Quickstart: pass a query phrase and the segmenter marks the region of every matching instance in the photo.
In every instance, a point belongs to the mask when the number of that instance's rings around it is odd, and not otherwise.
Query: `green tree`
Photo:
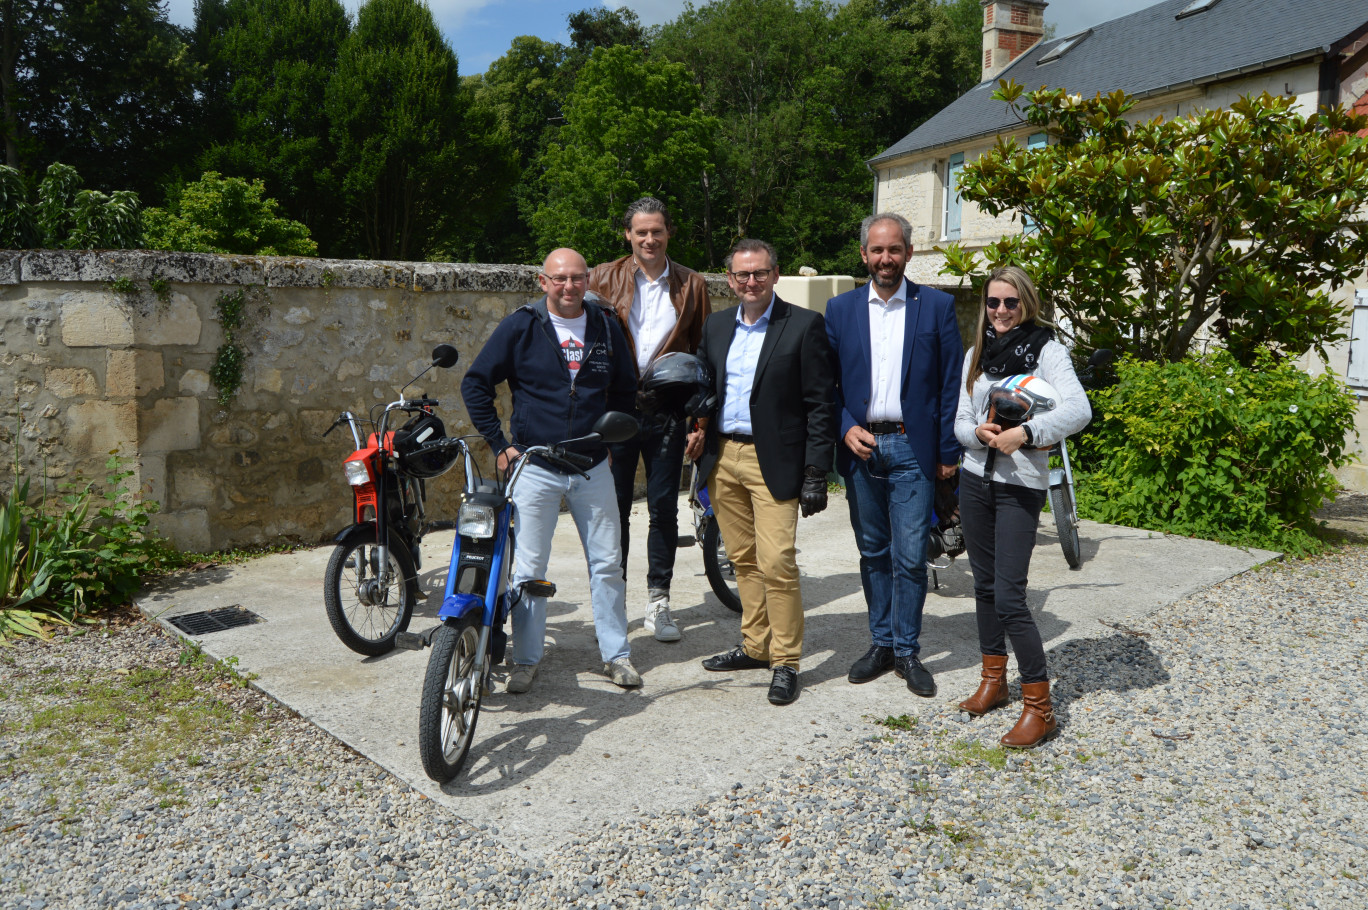
[[[1058,88],[1026,93],[1015,82],[1002,82],[993,96],[1013,107],[1033,129],[1049,131],[1054,139],[1047,148],[1026,150],[1008,138],[963,170],[961,193],[993,216],[1014,209],[1039,229],[1002,238],[976,255],[954,244],[947,251],[947,272],[968,276],[1010,261],[1033,273],[1059,314],[1069,317],[1087,347],[1108,347],[1144,360],[1179,361],[1186,357],[1199,330],[1208,323],[1242,365],[1253,364],[1261,351],[1292,357],[1343,338],[1343,313],[1330,294],[1363,269],[1368,243],[1363,213],[1368,202],[1368,140],[1356,134],[1368,127],[1368,120],[1334,108],[1304,116],[1290,98],[1244,96],[1227,109],[1203,111],[1184,118],[1131,124],[1124,118],[1134,100],[1121,91],[1087,100]]]
[[[141,238],[138,196],[130,191],[119,191],[109,194],[80,188],[82,181],[75,169],[63,164],[52,164],[33,192],[23,174],[11,167],[0,164],[0,249],[117,249],[138,248]]]
[[[248,255],[315,256],[318,250],[305,225],[280,216],[277,201],[267,197],[263,182],[223,176],[213,171],[204,174],[200,180],[183,188],[168,208],[147,208],[142,215],[145,242],[148,249]]]
[[[82,0],[76,3],[53,0],[5,0],[0,3],[0,130],[3,134],[6,164],[32,176],[58,160],[74,167],[97,187],[121,186],[150,196],[159,178],[185,156],[195,141],[192,127],[197,123],[193,90],[203,71],[190,57],[184,31],[168,22],[160,0]]]
[[[678,18],[662,27],[652,46],[653,54],[686,64],[700,88],[702,110],[719,118],[717,171],[704,185],[702,208],[710,262],[718,265],[722,253],[739,236],[759,236],[776,244],[785,263],[845,271],[861,268],[853,228],[868,210],[870,175],[863,162],[949,102],[967,80],[964,47],[981,42],[980,34],[955,26],[947,5],[939,0],[853,0],[842,7],[816,0],[718,0],[698,8],[688,4]]]
[[[429,9],[417,0],[369,0],[359,10],[356,26],[340,48],[338,67],[328,85],[325,104],[333,143],[338,151],[342,191],[360,228],[361,248],[372,258],[404,259],[425,257],[444,247],[452,247],[480,225],[501,199],[514,173],[512,152],[488,115],[469,116],[473,91],[459,81],[456,56],[441,36]]]
[[[554,143],[544,150],[546,198],[533,217],[533,225],[544,250],[561,244],[576,248],[591,262],[615,258],[622,251],[621,214],[628,203],[644,195],[654,195],[682,212],[689,207],[676,204],[691,195],[709,168],[716,122],[698,109],[698,93],[683,65],[646,60],[642,51],[622,45],[597,49],[581,71],[565,107],[565,124]],[[679,243],[680,256],[691,255],[686,243]]]
[[[230,126],[200,157],[200,168],[263,181],[268,192],[290,217],[305,224],[328,256],[348,254],[348,230],[324,101],[328,83],[337,65],[339,50],[351,27],[341,0],[211,0],[197,8],[197,21],[209,29],[210,69],[220,96],[205,99]]]

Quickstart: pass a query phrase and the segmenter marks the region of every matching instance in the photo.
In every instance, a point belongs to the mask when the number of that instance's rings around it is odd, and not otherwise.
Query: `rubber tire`
[[[467,759],[473,740],[483,696],[484,680],[479,680],[461,713],[462,723],[458,726],[448,708],[447,697],[454,676],[457,683],[469,684],[469,674],[477,656],[481,616],[472,612],[458,621],[446,623],[437,630],[432,639],[432,648],[423,683],[419,716],[419,749],[424,771],[432,780],[444,784],[457,776]]]
[[[1066,483],[1049,488],[1050,505],[1061,547],[1066,561],[1071,569],[1079,569],[1082,561],[1077,523],[1076,506],[1070,489]]]
[[[347,560],[352,553],[360,554],[364,548],[375,546],[375,533],[371,528],[367,533],[359,534],[348,543],[339,545],[334,550],[325,572],[324,599],[327,616],[336,635],[350,650],[368,656],[377,656],[393,650],[396,636],[408,628],[418,596],[417,573],[407,547],[401,543],[389,548],[392,567],[400,573],[399,600],[391,606],[371,607],[361,604],[355,592],[355,579],[344,579]],[[382,619],[383,627],[372,622],[377,613]]]
[[[729,580],[723,568],[725,556],[719,528],[715,516],[704,517],[704,529],[702,546],[705,574],[714,593],[725,607],[737,613],[742,612],[742,604],[735,587],[734,576]]]

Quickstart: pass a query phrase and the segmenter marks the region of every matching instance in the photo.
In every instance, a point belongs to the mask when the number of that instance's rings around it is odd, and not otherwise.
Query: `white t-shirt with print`
[[[548,312],[552,324],[555,329],[562,353],[570,370],[572,385],[582,363],[585,350],[584,342],[587,323],[587,314],[582,311],[578,317],[567,319],[560,317],[553,313]]]

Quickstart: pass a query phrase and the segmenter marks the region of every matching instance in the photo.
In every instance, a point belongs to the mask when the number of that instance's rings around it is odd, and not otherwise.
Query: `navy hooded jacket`
[[[488,440],[497,455],[511,444],[523,447],[553,444],[591,434],[594,423],[608,410],[631,411],[636,390],[635,371],[622,329],[600,304],[585,302],[586,318],[583,359],[573,379],[543,298],[521,307],[500,322],[467,371],[460,387],[473,427]],[[512,394],[512,414],[508,425],[513,442],[504,434],[495,404],[496,386],[506,381]],[[601,444],[582,453],[593,456],[595,466],[607,456],[607,448]],[[541,466],[563,472],[560,468],[538,459]]]

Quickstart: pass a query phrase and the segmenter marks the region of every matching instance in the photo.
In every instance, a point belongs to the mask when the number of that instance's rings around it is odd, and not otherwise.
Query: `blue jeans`
[[[927,586],[926,554],[934,492],[934,477],[924,474],[906,437],[901,434],[877,435],[877,443],[868,461],[857,461],[847,480],[847,496],[852,524],[860,554],[861,577],[869,613],[869,624],[873,645],[893,648],[896,656],[917,655],[920,650],[919,638]]]
[[[649,594],[669,593],[678,545],[678,507],[685,442],[684,423],[678,420],[657,421],[636,413],[642,428],[633,439],[609,447],[612,454],[612,466],[620,515],[623,570],[625,576],[629,544],[629,520],[639,459],[645,463],[649,522],[647,540],[648,569],[647,586]]]
[[[574,475],[564,475],[530,463],[523,469],[514,492],[516,551],[510,582],[511,589],[528,580],[545,579],[562,498],[566,500],[580,536],[588,565],[594,623],[603,662],[629,656],[624,583],[621,570],[619,517],[611,470],[606,460],[589,470],[587,479]],[[539,664],[544,652],[546,617],[545,598],[524,596],[512,612],[515,665]]]

